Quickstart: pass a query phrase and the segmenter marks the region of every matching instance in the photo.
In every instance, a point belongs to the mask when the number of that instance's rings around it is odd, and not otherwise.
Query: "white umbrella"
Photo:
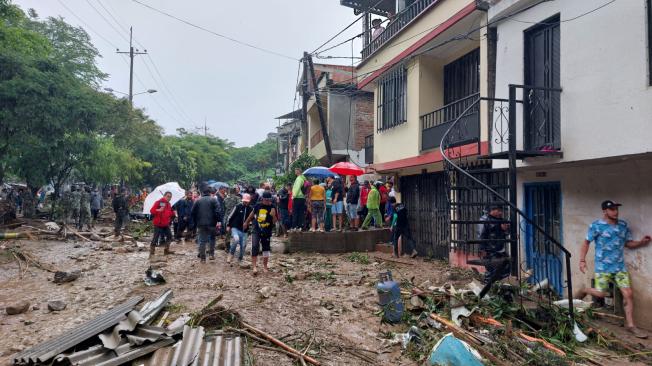
[[[185,190],[181,188],[177,182],[171,182],[164,184],[157,187],[150,193],[149,193],[144,202],[143,207],[143,214],[149,214],[152,207],[157,200],[161,199],[166,192],[171,192],[172,197],[169,204],[173,205],[178,201],[185,197]]]

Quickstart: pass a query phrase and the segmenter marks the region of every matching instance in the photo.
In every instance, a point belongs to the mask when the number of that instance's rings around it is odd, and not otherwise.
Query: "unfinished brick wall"
[[[373,93],[366,93],[358,95],[354,99],[354,128],[355,132],[354,139],[354,144],[353,148],[356,150],[361,150],[364,146],[364,141],[365,137],[374,133]]]

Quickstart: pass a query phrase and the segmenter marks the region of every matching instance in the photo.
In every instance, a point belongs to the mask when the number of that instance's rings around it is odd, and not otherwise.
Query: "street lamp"
[[[113,93],[116,93],[129,96],[129,94],[115,90],[111,88],[104,88],[105,91]],[[133,95],[134,96],[147,93],[151,94],[157,92],[157,90],[153,89],[149,89],[146,91],[141,92]]]

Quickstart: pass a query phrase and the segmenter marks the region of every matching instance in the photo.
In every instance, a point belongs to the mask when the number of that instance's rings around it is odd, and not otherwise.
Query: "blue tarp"
[[[465,342],[458,339],[451,333],[449,333],[442,338],[433,348],[428,361],[428,365],[433,366],[483,366],[480,356],[477,351],[472,348]]]

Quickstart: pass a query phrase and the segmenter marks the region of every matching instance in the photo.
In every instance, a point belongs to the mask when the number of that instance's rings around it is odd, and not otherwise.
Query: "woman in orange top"
[[[320,233],[324,231],[324,215],[326,207],[326,203],[325,199],[326,193],[324,187],[320,186],[319,181],[316,179],[312,182],[315,183],[311,186],[310,191],[308,198],[310,202],[312,221],[312,226],[310,230],[312,232],[316,231],[318,225]]]

